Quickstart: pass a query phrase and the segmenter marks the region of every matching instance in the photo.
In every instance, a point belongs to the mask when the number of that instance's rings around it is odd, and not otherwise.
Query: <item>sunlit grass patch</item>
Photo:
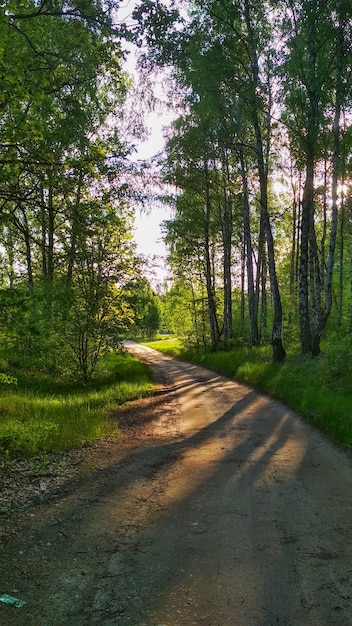
[[[164,338],[153,341],[144,342],[147,346],[155,349],[163,353],[182,358],[186,358],[185,357],[186,352],[180,340],[176,337],[169,338]]]
[[[47,376],[41,385],[41,374],[19,375],[17,386],[1,388],[0,403],[0,454],[4,457],[28,456],[44,452],[55,452],[81,446],[92,442],[100,437],[118,433],[116,425],[110,418],[111,410],[124,402],[151,394],[154,388],[148,368],[130,355],[110,354],[103,364],[98,378],[88,386],[67,386]]]

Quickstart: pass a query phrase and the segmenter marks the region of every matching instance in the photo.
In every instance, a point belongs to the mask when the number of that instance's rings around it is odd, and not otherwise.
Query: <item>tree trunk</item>
[[[27,277],[28,284],[31,290],[33,287],[34,282],[33,279],[33,268],[32,263],[31,244],[28,225],[26,216],[24,213],[25,223],[26,226],[23,232],[24,236],[26,252]]]
[[[314,209],[310,216],[309,239],[309,253],[310,279],[311,309],[312,346],[311,349],[313,356],[318,356],[320,353],[320,343],[321,335],[320,328],[321,312],[322,290],[322,282],[321,269],[319,261],[318,248],[316,238],[314,215]]]
[[[71,230],[70,246],[68,254],[68,264],[66,278],[66,282],[68,285],[71,283],[72,279],[74,265],[76,253],[77,240],[79,229],[79,210],[81,199],[81,195],[83,180],[83,174],[81,169],[79,176],[77,187],[76,196],[73,208]]]
[[[349,259],[350,271],[350,283],[349,288],[350,286],[349,297],[350,295],[349,304],[350,305],[349,324],[348,331],[351,335],[352,331],[352,244],[350,243]],[[348,210],[349,226],[350,242],[352,242],[352,197],[350,197],[348,201]]]
[[[31,241],[28,221],[25,209],[20,205],[18,208],[22,216],[22,220],[17,217],[14,210],[12,216],[13,224],[22,235],[25,246],[25,253],[27,274],[27,278],[28,286],[32,289],[34,284],[33,271],[32,258]]]
[[[283,317],[281,300],[277,276],[275,258],[274,243],[268,210],[267,189],[267,178],[265,170],[263,155],[263,147],[259,122],[256,111],[254,111],[254,125],[256,140],[257,163],[258,167],[260,186],[260,193],[261,209],[267,245],[267,257],[272,299],[273,303],[274,315],[271,340],[272,338],[273,358],[275,362],[282,362],[286,356],[286,352],[283,346],[282,339],[282,317]]]
[[[239,336],[244,339],[245,331],[244,333],[245,321],[245,280],[246,258],[246,247],[244,242],[242,242],[241,251],[241,290],[240,313],[240,321]]]
[[[14,243],[13,234],[11,228],[6,229],[6,248],[8,259],[8,271],[7,271],[9,282],[9,286],[11,290],[14,286],[15,272],[15,266]]]
[[[54,271],[54,238],[55,220],[55,216],[53,200],[53,193],[52,178],[51,173],[49,173],[48,180],[48,203],[47,207],[48,213],[48,235],[47,258],[47,275],[50,283],[54,282],[53,281]]]
[[[282,339],[282,320],[283,316],[281,300],[276,270],[274,250],[274,245],[271,227],[267,208],[264,215],[266,226],[266,231],[268,255],[268,264],[271,292],[273,301],[274,317],[272,329],[272,338],[273,358],[275,362],[282,362],[286,356],[286,352],[283,346]]]
[[[42,184],[40,189],[41,197],[40,217],[41,229],[41,247],[42,269],[42,273],[43,277],[47,277],[47,229],[45,207],[45,202],[43,185]]]
[[[297,226],[297,240],[296,253],[295,266],[296,288],[296,294],[298,294],[299,277],[300,255],[300,234],[301,230],[302,210],[302,200],[301,196],[302,184],[302,174],[303,173],[299,172],[298,190],[298,203]]]
[[[206,285],[208,305],[208,309],[210,333],[210,343],[211,351],[216,352],[218,345],[218,334],[217,330],[218,326],[217,322],[215,302],[213,289],[211,256],[210,251],[210,226],[211,206],[209,189],[208,170],[208,166],[206,162],[204,163],[205,183],[205,208],[204,231],[205,268]]]
[[[267,264],[265,250],[264,246],[261,257],[260,272],[260,318],[259,337],[266,339],[267,335],[268,328],[267,311],[268,307],[267,302]]]
[[[265,238],[265,231],[263,217],[261,212],[260,217],[258,240],[258,254],[256,278],[255,303],[257,314],[259,320],[259,341],[267,334],[267,299],[266,294],[267,274],[267,270]]]
[[[306,163],[306,178],[304,187],[302,204],[301,225],[300,257],[299,272],[299,312],[301,339],[301,350],[304,355],[311,351],[312,340],[310,322],[309,297],[309,278],[308,274],[309,260],[309,243],[310,217],[312,212],[314,213],[313,205],[314,199],[314,151],[310,150],[307,154]]]
[[[192,300],[193,323],[196,341],[196,346],[199,347],[200,345],[200,335],[198,327],[198,317],[197,310],[196,301],[193,282],[192,277],[189,282]]]
[[[344,282],[344,240],[345,218],[344,197],[343,192],[341,196],[340,211],[340,242],[339,265],[339,286],[338,309],[338,323],[340,327],[342,324],[343,314],[344,296],[344,292],[343,288]]]
[[[273,352],[273,358],[275,362],[281,362],[285,359],[286,354],[282,341],[282,307],[276,269],[275,259],[274,244],[270,220],[268,210],[267,185],[268,173],[268,167],[265,163],[264,158],[263,141],[260,127],[257,100],[257,92],[260,88],[259,72],[259,68],[255,38],[252,27],[250,15],[249,0],[245,0],[244,5],[244,14],[249,44],[251,52],[252,87],[251,110],[256,142],[256,151],[260,188],[260,196],[261,210],[267,243],[268,265],[274,314],[271,339]]]
[[[224,342],[225,347],[230,347],[233,336],[232,307],[232,282],[231,278],[232,256],[232,202],[227,187],[227,182],[229,179],[229,173],[227,159],[225,157],[226,176],[223,177],[223,199],[222,222],[223,263],[224,306],[223,316]]]
[[[243,197],[243,224],[244,240],[246,256],[247,281],[248,285],[248,306],[250,333],[250,345],[254,347],[259,345],[258,315],[258,309],[254,286],[253,256],[253,252],[251,236],[250,219],[249,192],[248,191],[247,174],[245,164],[242,144],[239,145],[239,155],[241,170]]]
[[[324,180],[323,203],[323,225],[321,238],[320,245],[320,270],[323,281],[324,280],[325,274],[326,257],[325,250],[326,246],[327,228],[327,200],[328,178],[328,159],[325,155],[324,164]]]
[[[325,287],[325,306],[320,316],[318,333],[321,337],[331,311],[332,303],[332,285],[335,255],[337,232],[338,210],[337,204],[338,202],[338,181],[340,166],[340,122],[342,105],[343,87],[343,78],[342,74],[344,50],[344,26],[346,15],[340,15],[339,22],[336,45],[336,68],[335,91],[335,105],[333,129],[333,156],[332,163],[333,167],[332,176],[332,193],[331,224],[328,257]]]
[[[293,296],[296,292],[296,287],[297,283],[295,271],[296,262],[297,246],[297,223],[298,219],[297,208],[298,204],[297,199],[297,187],[292,180],[293,201],[292,206],[292,227],[291,242],[290,265],[289,290],[290,296]]]
[[[231,209],[227,208],[224,213],[223,236],[223,272],[224,294],[224,310],[223,315],[224,337],[225,348],[232,344],[231,343],[233,335],[232,320],[232,291],[231,268],[231,242],[232,238],[231,219],[230,213],[232,212]],[[229,204],[230,200],[224,196],[224,204]]]

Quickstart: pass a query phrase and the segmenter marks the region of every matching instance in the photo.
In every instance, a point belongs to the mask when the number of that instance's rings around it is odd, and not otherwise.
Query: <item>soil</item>
[[[176,360],[130,342],[127,347],[150,365],[159,388],[156,395],[116,410],[115,416],[123,436],[48,461],[4,468],[2,477],[0,591],[27,602],[20,608],[0,603],[0,624],[6,626],[334,626],[352,626],[352,466],[350,457],[281,404],[203,368]]]

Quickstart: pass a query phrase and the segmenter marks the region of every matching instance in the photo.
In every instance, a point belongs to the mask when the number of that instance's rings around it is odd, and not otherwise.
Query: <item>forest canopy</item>
[[[133,243],[134,197],[137,193],[130,182],[136,174],[128,158],[132,151],[134,134],[138,135],[142,125],[133,126],[133,119],[126,109],[127,97],[133,89],[131,78],[123,71],[125,26],[114,22],[117,6],[93,0],[65,2],[46,0],[11,1],[3,5],[0,18],[0,191],[1,214],[0,229],[1,278],[0,313],[3,344],[13,359],[57,373],[80,376],[85,382],[91,378],[101,355],[108,350],[117,347],[123,333],[135,325],[139,314],[131,306],[131,291],[141,279],[141,263]],[[154,301],[151,290],[145,298]]]
[[[21,360],[56,372],[78,374],[86,383],[93,375],[101,354],[117,347],[123,335],[154,334],[161,326],[178,334],[190,345],[212,351],[237,345],[271,342],[274,361],[283,362],[289,344],[299,342],[303,354],[318,355],[328,325],[344,335],[351,331],[352,256],[351,149],[351,5],[347,0],[258,2],[254,0],[170,2],[144,0],[132,4],[129,21],[119,20],[119,4],[94,1],[8,0],[0,15],[0,281],[0,320],[4,348]],[[164,222],[170,274],[161,299],[155,297],[146,277],[133,240],[133,224],[138,198],[146,192],[140,171],[130,161],[134,140],[143,133],[131,79],[122,69],[127,41],[139,49],[139,65],[144,73],[166,70],[169,104],[176,109],[176,119],[167,132],[166,153],[159,155],[159,171],[167,190],[162,200],[173,206],[172,218]]]
[[[322,2],[318,0],[259,2],[255,0],[196,0],[190,3],[155,3],[145,0],[135,11],[139,45],[148,47],[143,56],[146,66],[167,67],[174,77],[174,100],[180,103],[180,113],[169,134],[166,159],[163,164],[165,180],[177,189],[174,200],[175,216],[164,225],[174,280],[168,299],[173,301],[178,311],[183,292],[183,334],[196,345],[216,350],[247,339],[253,347],[270,338],[274,360],[281,362],[285,357],[284,342],[299,340],[303,354],[319,355],[323,333],[332,314],[336,325],[345,333],[351,331],[351,239],[352,207],[350,199],[351,150],[351,4],[345,0]]]

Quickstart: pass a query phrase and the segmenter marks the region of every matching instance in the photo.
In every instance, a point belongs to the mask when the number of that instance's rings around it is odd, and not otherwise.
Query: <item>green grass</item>
[[[256,349],[240,348],[225,352],[212,353],[194,352],[185,349],[177,339],[148,343],[149,346],[182,359],[198,363],[213,371],[239,381],[247,383],[264,393],[283,402],[301,414],[305,419],[330,436],[335,442],[352,447],[352,338],[344,338],[342,342],[332,340],[324,346],[324,353],[318,358],[301,357],[298,347],[290,348],[285,364],[279,365],[272,363],[271,346],[260,347]]]
[[[7,369],[3,360],[1,369],[8,374],[17,378],[17,385],[0,383],[0,458],[17,458],[61,451],[86,445],[100,438],[118,434],[116,423],[111,417],[111,410],[124,402],[151,394],[154,387],[147,367],[129,354],[112,354],[102,362],[96,380],[85,387],[68,383],[42,372],[34,371],[25,371],[19,368]],[[186,350],[179,339],[172,337],[162,337],[146,344],[162,352],[190,361],[199,363],[211,370],[251,385],[264,393],[281,400],[294,409],[336,441],[347,446],[352,447],[352,338],[331,342],[324,347],[324,354],[318,359],[302,358],[297,349],[292,349],[283,365],[274,365],[271,358],[271,348],[267,346],[256,349],[240,348],[227,352],[209,353]]]
[[[117,426],[110,416],[112,409],[124,402],[151,394],[154,388],[149,371],[146,366],[130,355],[110,354],[104,359],[96,380],[86,387],[70,385],[39,372],[12,371],[11,375],[16,375],[18,381],[17,385],[0,385],[0,458],[17,458],[51,452],[56,452],[82,446],[92,442],[101,437],[117,434]]]
[[[176,337],[165,338],[164,336],[159,339],[155,339],[154,341],[148,341],[144,340],[143,342],[150,347],[155,349],[160,352],[185,359],[187,354],[188,354],[182,344],[180,340]]]

